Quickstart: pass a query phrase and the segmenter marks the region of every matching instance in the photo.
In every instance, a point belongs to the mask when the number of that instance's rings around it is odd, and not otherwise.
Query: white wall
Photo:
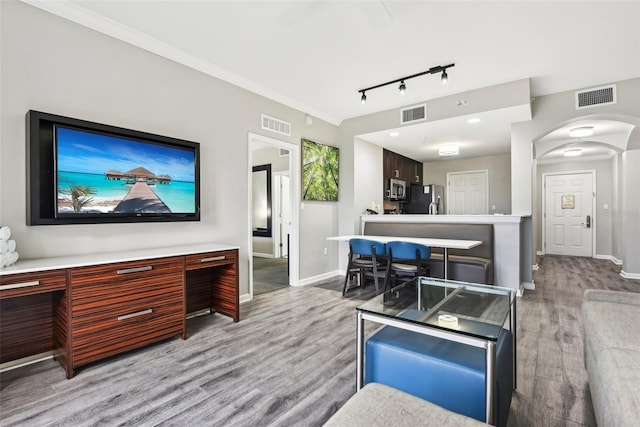
[[[299,145],[302,137],[337,145],[337,127],[315,118],[312,126],[304,125],[305,114],[191,69],[22,3],[1,1],[0,34],[1,75],[0,156],[0,223],[10,226],[23,258],[47,257],[92,252],[116,251],[123,247],[131,249],[212,241],[240,246],[240,294],[248,293],[248,245],[250,234],[248,219],[248,132],[264,134]],[[42,226],[26,226],[26,186],[25,113],[31,109],[194,141],[201,143],[201,200],[202,218],[200,222]],[[314,256],[317,250],[305,244],[317,238],[318,221],[326,234],[337,234],[337,204],[307,207],[300,214],[300,278],[312,276],[331,267]],[[261,113],[292,122],[292,137],[282,137],[260,129]]]

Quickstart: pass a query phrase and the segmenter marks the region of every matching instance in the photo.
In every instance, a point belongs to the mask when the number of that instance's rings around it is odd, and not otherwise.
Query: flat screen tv
[[[134,222],[196,221],[200,219],[199,143],[35,111],[29,111],[27,115],[28,191],[27,221],[28,225]]]

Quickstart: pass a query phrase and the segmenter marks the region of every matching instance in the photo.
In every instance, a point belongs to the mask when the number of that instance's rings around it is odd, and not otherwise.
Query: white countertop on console
[[[383,222],[406,223],[422,222],[427,223],[454,223],[477,224],[521,223],[523,217],[515,215],[438,215],[416,214],[388,214],[384,215],[361,215],[362,222]]]
[[[155,258],[159,258],[217,251],[239,249],[239,247],[231,245],[211,243],[198,243],[200,244],[182,245],[167,247],[141,249],[79,255],[20,260],[15,264],[5,268],[0,269],[0,276],[12,274],[27,273],[48,270],[80,267],[92,265],[131,261]]]

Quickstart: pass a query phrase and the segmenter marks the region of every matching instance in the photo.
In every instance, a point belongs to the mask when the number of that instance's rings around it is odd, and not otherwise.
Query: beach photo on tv
[[[97,214],[155,214],[192,214],[196,212],[195,168],[195,154],[193,150],[62,126],[55,126],[56,187],[57,191],[56,211],[58,215]]]

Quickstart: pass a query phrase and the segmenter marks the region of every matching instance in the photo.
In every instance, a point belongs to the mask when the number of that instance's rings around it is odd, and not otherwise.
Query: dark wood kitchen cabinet
[[[383,181],[384,197],[388,199],[389,181],[392,178],[399,179],[405,181],[408,187],[411,184],[422,184],[423,180],[422,163],[409,158],[389,150],[383,148]]]

